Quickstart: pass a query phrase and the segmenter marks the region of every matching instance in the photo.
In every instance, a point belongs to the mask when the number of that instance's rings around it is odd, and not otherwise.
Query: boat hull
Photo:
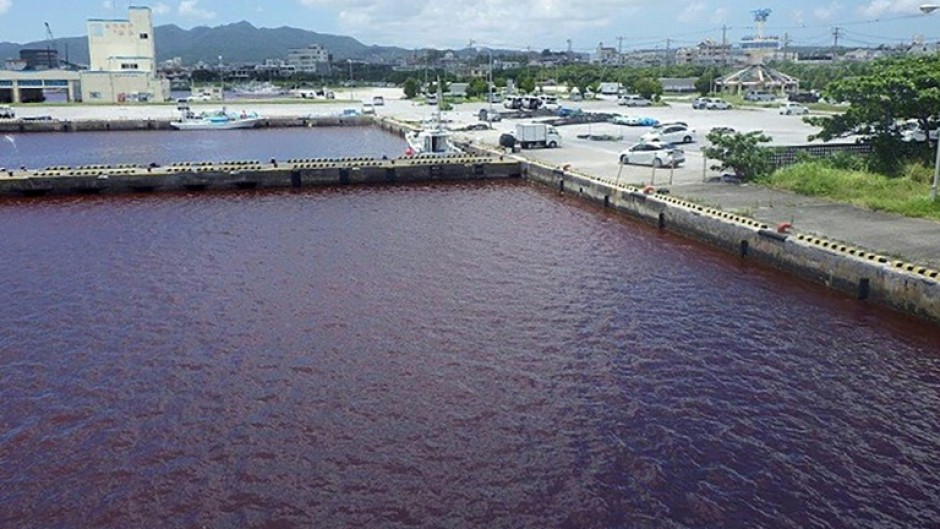
[[[170,123],[170,126],[178,130],[225,130],[246,129],[255,127],[259,120],[256,118],[242,119],[221,122],[214,122],[197,120],[189,121],[175,121]]]

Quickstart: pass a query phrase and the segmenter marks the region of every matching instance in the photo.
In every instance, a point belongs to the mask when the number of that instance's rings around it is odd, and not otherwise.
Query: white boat
[[[256,113],[228,113],[223,110],[221,111],[199,113],[201,114],[184,113],[183,117],[178,121],[171,122],[170,126],[178,130],[224,130],[253,128],[261,118]]]
[[[419,131],[406,134],[406,140],[409,145],[406,155],[411,156],[443,156],[462,153],[453,143],[451,131],[443,127],[441,120],[441,113],[440,106],[443,100],[440,90],[440,81],[438,80],[438,92],[437,96],[438,108],[434,115],[434,119],[429,123],[425,123],[423,128]]]
[[[221,83],[219,91],[222,101],[222,107],[220,111],[204,112],[197,114],[193,113],[186,101],[180,101],[177,108],[181,113],[181,120],[170,122],[170,126],[178,130],[225,130],[253,128],[261,118],[256,113],[252,112],[231,113],[226,111],[224,96],[224,76],[220,76]],[[220,71],[222,71],[221,55],[220,58]]]
[[[453,144],[450,131],[439,126],[434,127],[428,127],[416,132],[406,135],[406,139],[409,145],[409,149],[406,154],[417,156],[422,155],[441,156],[460,153],[461,151]]]
[[[277,96],[286,94],[287,91],[269,82],[263,83],[251,83],[238,87],[234,89],[235,94],[244,97],[264,97]]]

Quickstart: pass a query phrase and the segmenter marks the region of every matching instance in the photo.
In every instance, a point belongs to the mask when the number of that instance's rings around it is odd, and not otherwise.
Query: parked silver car
[[[620,164],[635,164],[650,165],[654,167],[676,167],[685,161],[684,152],[682,149],[668,143],[651,141],[647,142],[642,141],[620,152]]]
[[[648,99],[642,97],[638,95],[623,95],[618,100],[618,104],[624,106],[638,107],[641,106],[651,106],[652,102]]]

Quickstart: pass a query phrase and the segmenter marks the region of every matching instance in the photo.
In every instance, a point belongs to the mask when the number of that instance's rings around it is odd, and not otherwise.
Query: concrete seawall
[[[220,189],[281,188],[296,188],[321,185],[380,184],[433,181],[452,181],[519,178],[521,165],[515,160],[466,155],[444,157],[383,160],[368,158],[316,159],[297,159],[274,163],[247,161],[184,163],[152,168],[131,165],[113,166],[53,167],[38,171],[11,171],[0,174],[0,196],[31,196]]]
[[[940,323],[940,272],[836,242],[799,234],[781,233],[775,228],[747,218],[675,198],[590,176],[530,162],[522,162],[523,178],[624,213],[665,230],[705,242],[746,259],[772,266],[864,300],[870,300],[936,323]]]
[[[173,130],[168,119],[131,119],[109,120],[27,120],[17,119],[15,120],[0,120],[0,133],[75,132],[130,131],[163,130]],[[374,124],[376,120],[371,116],[358,116],[346,117],[330,116],[318,117],[279,117],[263,118],[257,123],[255,128],[316,127],[349,126],[365,126]]]

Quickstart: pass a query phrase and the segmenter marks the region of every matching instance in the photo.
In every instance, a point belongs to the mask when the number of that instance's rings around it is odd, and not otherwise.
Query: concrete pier
[[[468,155],[388,159],[358,158],[323,159],[297,159],[265,162],[254,160],[243,161],[182,163],[159,167],[144,167],[136,165],[64,167],[50,167],[36,171],[6,170],[0,174],[0,196],[28,196],[217,189],[260,188],[296,188],[320,185],[377,184],[409,182],[502,179],[519,178],[520,162],[508,158]]]
[[[901,260],[843,243],[797,232],[785,227],[772,226],[756,220],[655,192],[652,188],[639,188],[622,184],[615,179],[601,178],[577,172],[526,161],[521,168],[523,178],[549,187],[567,195],[575,196],[616,210],[654,226],[713,245],[745,260],[762,263],[845,293],[860,300],[870,300],[940,325],[940,271]]]
[[[169,119],[74,120],[42,119],[0,119],[0,133],[76,132],[131,131],[162,130],[172,130]],[[293,117],[276,116],[278,117],[263,118],[257,123],[255,128],[316,127],[351,126],[367,126],[376,123],[372,116],[356,116],[342,117],[338,116],[308,117],[297,116]]]

